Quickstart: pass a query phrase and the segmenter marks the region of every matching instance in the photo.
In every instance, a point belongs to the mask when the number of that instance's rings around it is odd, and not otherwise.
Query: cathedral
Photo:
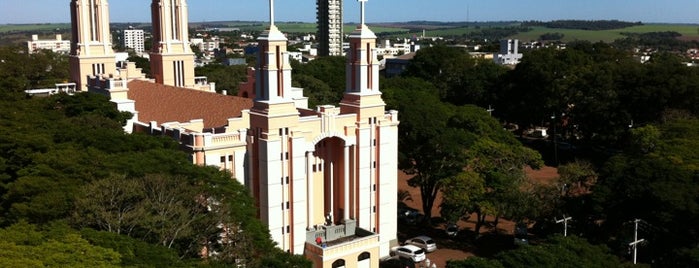
[[[292,87],[287,38],[274,24],[274,0],[269,1],[270,26],[258,37],[259,49],[254,75],[254,93],[248,98],[218,94],[205,78],[194,76],[194,55],[189,47],[187,0],[153,0],[151,6],[153,25],[153,47],[150,53],[152,79],[147,79],[131,62],[117,68],[109,39],[109,16],[107,0],[71,0],[71,13],[73,32],[70,57],[71,77],[80,90],[107,95],[120,110],[131,112],[134,116],[125,127],[126,132],[140,132],[171,137],[180,143],[194,164],[212,166],[229,171],[235,179],[248,188],[256,201],[259,219],[268,226],[272,238],[282,250],[304,256],[313,262],[314,267],[378,267],[379,259],[389,255],[390,247],[397,245],[397,167],[398,111],[387,111],[379,87],[379,63],[376,57],[376,36],[364,23],[365,0],[359,0],[361,11],[361,24],[349,35],[350,49],[347,55],[346,88],[339,106],[327,105],[310,108],[301,88]]]

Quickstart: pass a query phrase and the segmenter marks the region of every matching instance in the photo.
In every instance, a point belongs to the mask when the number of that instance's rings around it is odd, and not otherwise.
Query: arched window
[[[370,259],[370,253],[368,252],[365,252],[361,253],[358,257],[358,261],[367,260],[365,259]]]
[[[364,252],[360,254],[359,253],[358,259],[357,268],[371,268],[371,254],[368,252]]]
[[[344,268],[345,266],[345,261],[344,259],[340,259],[333,262],[332,267],[335,268]]]

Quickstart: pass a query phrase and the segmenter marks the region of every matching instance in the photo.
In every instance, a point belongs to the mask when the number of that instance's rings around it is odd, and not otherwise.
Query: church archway
[[[322,199],[324,217],[326,224],[341,224],[343,219],[348,215],[345,210],[349,213],[350,206],[345,197],[348,193],[349,189],[347,189],[348,185],[350,164],[349,153],[349,147],[344,140],[338,137],[327,137],[317,142],[315,145],[314,155],[319,162],[316,169],[316,185],[322,181],[323,201]]]

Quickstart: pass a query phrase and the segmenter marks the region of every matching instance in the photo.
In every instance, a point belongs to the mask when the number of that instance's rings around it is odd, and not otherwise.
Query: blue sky
[[[487,0],[367,0],[367,22],[398,22],[414,20],[453,21],[549,20],[562,19],[583,19],[588,20],[615,19],[627,21],[687,23],[699,23],[699,0]],[[191,22],[231,20],[268,21],[268,0],[189,0]],[[19,23],[69,22],[69,0],[32,0],[29,8],[27,2],[12,0],[0,0],[0,24]],[[151,0],[110,0],[110,7],[112,22],[150,22],[149,8]],[[315,18],[315,0],[276,0],[276,21],[294,21],[313,22]],[[355,22],[359,20],[359,6],[356,0],[344,0],[345,22]]]

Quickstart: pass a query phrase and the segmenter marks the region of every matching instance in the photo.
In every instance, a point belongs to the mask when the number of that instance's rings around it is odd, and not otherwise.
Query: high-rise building
[[[343,7],[342,0],[317,0],[317,25],[318,31],[317,35],[318,45],[318,56],[343,56]]]
[[[188,26],[188,8],[186,0],[153,0],[151,6],[152,14],[153,36],[153,44],[150,55],[151,69],[151,73],[156,83],[180,87],[195,88],[194,60],[194,54],[190,48]]]
[[[69,60],[71,73],[71,80],[77,84],[77,91],[87,91],[87,76],[98,76],[104,74],[112,74],[116,73],[116,62],[114,52],[112,48],[110,31],[109,30],[109,13],[107,0],[72,0],[70,5],[72,30],[71,43],[71,50]]]
[[[141,29],[126,29],[123,33],[123,43],[124,47],[133,49],[136,53],[140,54],[145,51],[144,40],[144,31]]]
[[[519,53],[518,49],[519,45],[519,41],[516,39],[509,39],[505,40],[500,40],[500,51],[498,54],[494,55],[494,59],[495,63],[502,65],[517,65],[523,57],[523,54]]]

